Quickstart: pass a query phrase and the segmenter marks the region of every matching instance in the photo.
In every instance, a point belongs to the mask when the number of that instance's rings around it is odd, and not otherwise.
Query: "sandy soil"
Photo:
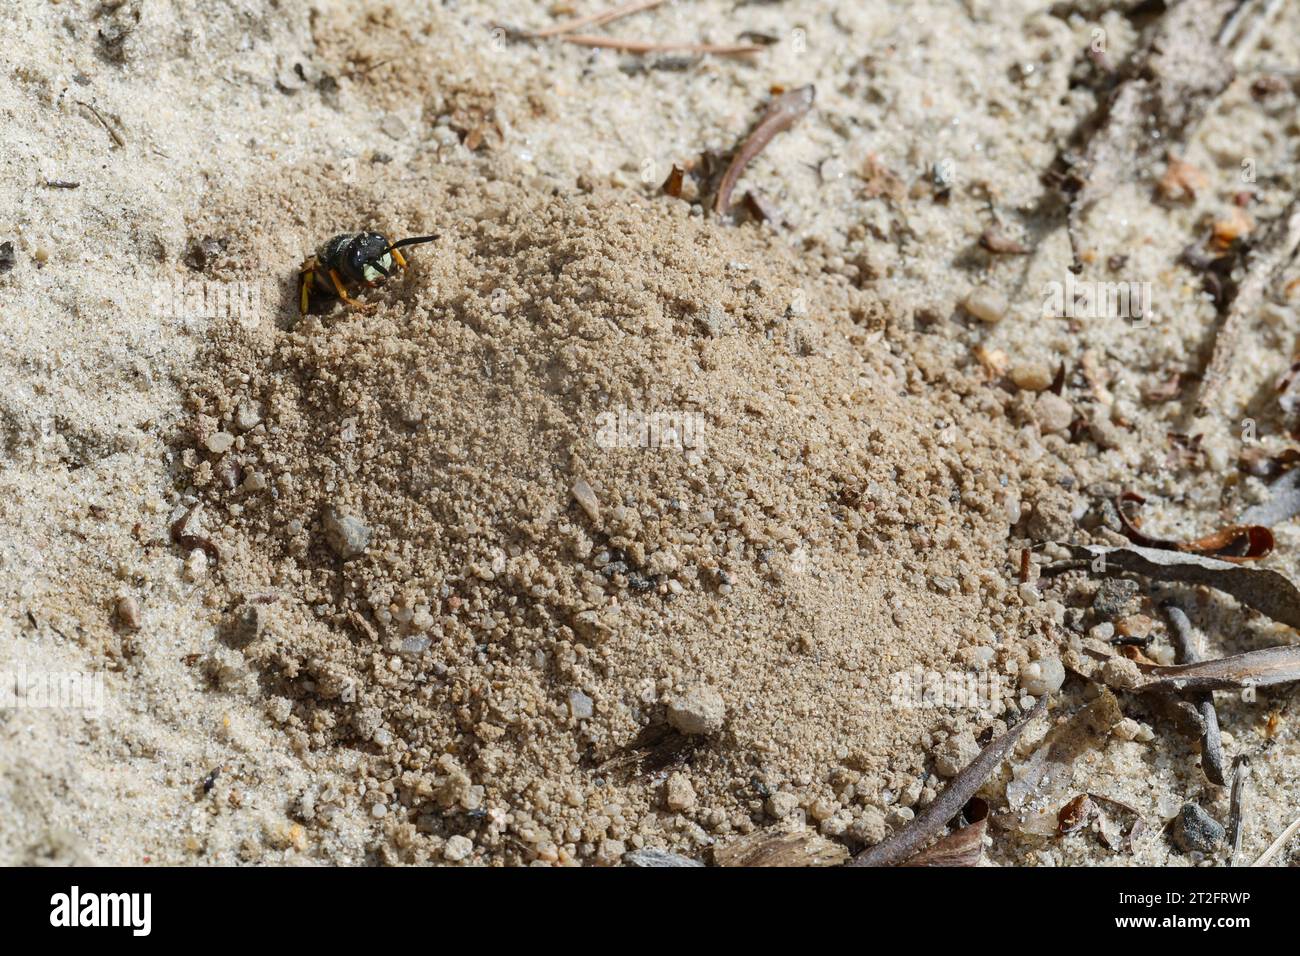
[[[21,0],[2,11],[0,238],[14,253],[0,275],[0,671],[85,677],[95,707],[0,707],[0,858],[7,862],[613,864],[651,847],[707,862],[736,840],[775,831],[815,832],[842,857],[897,831],[987,739],[1059,681],[1059,658],[1099,625],[1153,631],[1145,655],[1173,660],[1157,601],[1171,595],[1187,607],[1211,657],[1294,640],[1294,634],[1208,589],[1142,588],[1111,600],[1083,575],[1036,580],[1064,543],[1121,541],[1109,500],[1122,488],[1146,495],[1148,530],[1184,540],[1214,530],[1267,496],[1266,481],[1236,467],[1247,447],[1282,448],[1289,423],[1270,392],[1300,333],[1294,264],[1277,276],[1244,327],[1229,381],[1209,416],[1189,418],[1217,320],[1213,291],[1181,254],[1220,226],[1256,234],[1295,197],[1300,10],[1288,5],[1239,58],[1236,77],[1171,151],[1192,166],[1185,196],[1158,189],[1167,159],[1127,171],[1080,224],[1083,278],[1150,282],[1153,319],[1043,317],[1044,285],[1065,280],[1073,256],[1060,192],[1046,174],[1149,25],[1136,3],[674,3],[589,32],[643,39],[763,43],[750,57],[641,56],[517,36],[600,5],[156,3]],[[1180,847],[1167,825],[1189,801],[1224,823],[1229,795],[1201,772],[1197,743],[1149,696],[1107,693],[1071,674],[1052,703],[1056,721],[1089,706],[1113,717],[1051,785],[1032,785],[1043,720],[985,791],[995,811],[984,859],[990,864],[1223,864],[1226,851]],[[1216,695],[1227,755],[1249,754],[1253,773],[1240,859],[1254,859],[1295,816],[1299,751],[1288,689]],[[783,228],[714,216],[689,182],[678,200],[659,189],[675,163],[702,172],[735,147],[776,91],[815,84],[816,108],[754,161],[735,195],[759,188],[789,223]],[[331,234],[365,228],[440,238],[410,251],[411,271],[364,295],[378,307],[366,315],[325,300],[298,319],[296,269]],[[900,707],[894,675],[914,669],[995,673],[1005,682],[984,709]],[[600,416],[624,408],[699,416],[702,447],[604,447]],[[1063,837],[1042,822],[1082,791],[1123,802],[1146,821],[1127,846],[1099,818]],[[1300,577],[1293,520],[1266,565]],[[997,255],[978,242],[986,232],[1020,248]],[[1018,582],[1021,548],[1033,548],[1030,585]]]

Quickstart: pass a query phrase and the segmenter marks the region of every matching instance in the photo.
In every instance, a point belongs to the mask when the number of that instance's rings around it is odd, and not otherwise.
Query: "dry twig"
[[[1240,754],[1234,762],[1230,804],[1229,821],[1227,829],[1228,843],[1230,850],[1229,864],[1234,867],[1239,854],[1244,826],[1245,796],[1250,770],[1249,758],[1244,754]]]
[[[1252,865],[1252,867],[1264,867],[1278,851],[1284,847],[1300,828],[1300,818],[1296,818],[1283,832],[1264,852]]]
[[[1202,768],[1208,780],[1218,786],[1226,785],[1221,735],[1212,693],[1206,692],[1197,697],[1196,704],[1204,725],[1201,742],[1202,748]],[[1170,600],[1162,606],[1169,621],[1179,662],[1185,664],[1196,664],[1202,659],[1196,645],[1196,636],[1190,621],[1184,611]]]
[[[579,29],[605,24],[661,5],[665,0],[633,0],[618,7],[562,22],[532,33],[531,36],[538,38],[546,38],[571,33]]]
[[[770,103],[759,122],[740,145],[723,175],[714,201],[714,213],[722,215],[729,210],[732,191],[747,165],[780,133],[789,129],[810,111],[815,99],[815,87],[811,84],[784,92]]]
[[[1300,250],[1300,197],[1292,201],[1285,213],[1271,224],[1260,243],[1252,252],[1247,264],[1247,272],[1217,333],[1211,358],[1203,377],[1194,414],[1200,419],[1215,409],[1219,392],[1231,372],[1237,345],[1243,325],[1255,315],[1261,302],[1280,272]]]
[[[557,37],[563,42],[583,46],[614,49],[623,52],[641,54],[669,52],[686,53],[700,55],[741,55],[761,52],[763,46],[750,43],[736,44],[716,44],[685,42],[656,42],[595,35],[570,34]]]
[[[892,866],[905,862],[962,810],[1006,756],[1031,722],[1046,711],[1048,696],[1043,695],[1022,721],[986,746],[975,759],[955,776],[946,788],[905,827],[886,840],[857,854],[847,866]]]

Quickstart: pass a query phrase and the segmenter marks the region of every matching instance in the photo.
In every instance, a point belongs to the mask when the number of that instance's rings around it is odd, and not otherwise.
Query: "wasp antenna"
[[[406,238],[398,241],[392,244],[385,250],[385,254],[401,247],[430,242],[435,240],[440,237],[436,235],[431,235],[427,236],[419,236]]]

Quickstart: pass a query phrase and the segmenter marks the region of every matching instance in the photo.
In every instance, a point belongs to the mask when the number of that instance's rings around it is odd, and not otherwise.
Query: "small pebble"
[[[206,578],[208,562],[207,554],[200,548],[192,549],[184,562],[183,571],[183,579],[190,583],[196,583]]]
[[[234,436],[227,432],[219,431],[209,436],[205,443],[208,450],[214,454],[223,454],[229,450],[233,445],[235,440]]]
[[[578,720],[589,719],[594,715],[594,700],[580,690],[570,690],[568,704],[571,717]]]
[[[882,841],[887,834],[885,817],[882,811],[875,807],[867,807],[859,818],[848,829],[848,835],[866,845],[873,845]]]
[[[953,777],[978,756],[980,748],[973,735],[968,732],[950,736],[939,749],[935,761],[935,771],[941,776],[947,778]]]
[[[1009,374],[1012,381],[1018,388],[1029,391],[1041,392],[1047,389],[1052,383],[1054,377],[1050,366],[1043,362],[1024,362],[1012,367]]]
[[[1127,579],[1113,578],[1102,582],[1092,602],[1092,609],[1101,618],[1117,618],[1124,615],[1133,604],[1140,589],[1138,582]]]
[[[1067,400],[1051,392],[1041,392],[1034,403],[1034,417],[1043,432],[1054,433],[1066,431],[1074,420],[1074,408]]]
[[[1138,735],[1140,726],[1139,722],[1131,718],[1126,717],[1118,722],[1114,727],[1112,731],[1115,736],[1120,740],[1131,741],[1135,740]]]
[[[689,779],[683,773],[672,773],[664,784],[664,801],[668,809],[675,812],[679,812],[690,809],[696,805],[696,794]]]
[[[135,598],[129,595],[124,595],[118,599],[116,606],[116,614],[118,621],[123,628],[130,630],[138,630],[141,626],[141,615],[139,605]]]
[[[262,422],[262,410],[258,404],[246,401],[239,404],[234,420],[235,427],[241,431],[250,431]]]
[[[1114,657],[1107,660],[1102,667],[1102,679],[1105,684],[1118,689],[1129,689],[1137,686],[1142,681],[1142,673],[1135,662],[1126,658]]]
[[[1123,429],[1100,414],[1096,414],[1092,418],[1089,425],[1089,430],[1095,443],[1102,449],[1114,449],[1122,446],[1125,439],[1125,433]]]
[[[1095,625],[1089,629],[1088,634],[1092,639],[1104,642],[1111,640],[1115,633],[1115,627],[1111,622],[1107,621]]]
[[[913,819],[915,815],[913,809],[906,807],[892,807],[886,816],[886,823],[893,828],[897,829],[909,822]]]
[[[966,310],[977,319],[988,324],[995,324],[1004,320],[1007,310],[1007,303],[1004,297],[999,293],[986,287],[981,286],[971,291],[966,297],[963,303]]]
[[[766,802],[766,809],[769,815],[776,819],[783,819],[791,814],[798,808],[799,802],[795,794],[785,791],[779,791],[771,795]]]
[[[586,480],[580,478],[573,483],[572,492],[575,499],[593,522],[599,522],[601,513],[599,502],[593,489]]]
[[[1053,657],[1029,663],[1021,672],[1021,688],[1024,692],[1036,697],[1059,690],[1065,680],[1065,668],[1059,659]]]
[[[1224,826],[1212,817],[1198,804],[1187,802],[1181,808],[1173,826],[1173,839],[1177,846],[1185,852],[1194,852],[1211,853],[1222,843],[1226,832]]]
[[[473,842],[463,835],[454,835],[447,840],[443,852],[444,859],[451,862],[460,862],[467,858],[473,851]]]
[[[667,717],[669,724],[681,732],[690,735],[703,735],[715,733],[723,728],[726,716],[726,706],[720,694],[713,688],[702,684],[692,687],[667,703]]]
[[[352,514],[331,507],[326,509],[323,519],[323,525],[326,538],[330,546],[340,558],[347,560],[363,553],[369,545],[372,534],[370,528],[359,518]]]
[[[1146,638],[1149,634],[1153,625],[1152,619],[1144,615],[1136,614],[1121,618],[1116,624],[1115,629],[1120,636],[1132,638]]]

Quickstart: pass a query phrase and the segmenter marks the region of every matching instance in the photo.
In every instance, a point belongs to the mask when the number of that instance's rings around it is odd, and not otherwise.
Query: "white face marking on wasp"
[[[366,263],[363,267],[363,273],[364,277],[367,282],[375,282],[380,281],[386,276],[372,263]],[[376,261],[381,266],[391,274],[393,267],[393,261],[390,254],[386,253]]]

